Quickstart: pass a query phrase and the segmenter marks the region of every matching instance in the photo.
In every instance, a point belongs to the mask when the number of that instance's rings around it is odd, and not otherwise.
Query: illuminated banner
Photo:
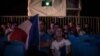
[[[38,14],[40,15],[38,16],[66,16],[66,0],[28,0],[28,16],[32,16]]]

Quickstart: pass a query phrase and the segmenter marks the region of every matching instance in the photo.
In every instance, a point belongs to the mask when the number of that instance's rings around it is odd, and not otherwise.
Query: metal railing
[[[87,24],[85,23],[89,24],[89,25],[92,30],[91,32],[93,32],[95,34],[100,34],[100,17],[95,17],[81,16],[80,18],[76,16],[68,16],[66,17],[39,17],[40,20],[44,20],[43,21],[45,24],[45,28],[47,29],[49,27],[50,23],[55,22],[53,23],[58,23],[62,26],[64,26],[64,24],[66,24],[70,22],[70,21],[75,23],[76,24],[80,24],[83,29],[84,25],[85,24]],[[1,16],[0,19],[0,24],[1,24],[9,22],[15,22],[19,24],[28,19],[32,17],[26,16]]]

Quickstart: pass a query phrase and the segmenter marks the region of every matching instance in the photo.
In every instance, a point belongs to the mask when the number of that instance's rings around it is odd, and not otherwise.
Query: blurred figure
[[[85,33],[84,29],[83,31],[82,29],[79,33],[80,36],[83,36]]]
[[[68,34],[66,33],[68,33],[68,28],[69,30],[68,25],[64,25],[63,30],[64,28],[64,33]]]
[[[12,28],[12,24],[10,23],[8,23],[6,24],[5,35],[9,35],[13,30]]]
[[[71,33],[75,32],[75,24],[74,26],[73,22],[69,22],[68,24],[68,28],[69,32],[73,32]]]
[[[55,32],[58,27],[59,29],[59,24],[57,23],[51,23],[50,28],[53,33]]]
[[[70,48],[71,42],[68,40],[64,39],[63,34],[63,32],[61,28],[57,28],[55,34],[55,39],[52,43],[51,45],[52,53],[53,56],[63,56],[61,55],[67,56],[70,52],[71,49]],[[63,50],[65,52],[61,52],[59,51],[63,48],[65,48],[65,51]]]
[[[85,24],[83,29],[87,34],[90,33],[91,29],[88,24]]]
[[[5,29],[6,29],[3,23],[1,26],[0,24],[0,34],[4,36],[5,34]]]
[[[15,29],[16,25],[15,27],[15,24],[11,23],[7,23],[5,26],[5,35],[7,38],[9,42],[10,38],[10,37]]]
[[[55,23],[54,26],[54,31],[56,31],[56,29],[60,27],[58,23]]]
[[[51,34],[51,37],[53,37],[54,31],[54,23],[51,23],[49,29],[48,27],[47,32],[50,36]]]
[[[51,23],[50,25],[50,29],[52,29],[53,31],[54,27],[54,23]]]
[[[68,25],[66,25],[68,24],[64,25],[63,29],[65,37],[66,38],[67,38],[68,32]]]
[[[41,55],[46,56],[50,55],[49,54],[49,49],[51,48],[49,48],[51,43],[51,39],[52,39],[50,35],[45,32],[44,31],[44,25],[42,21],[39,21],[39,26],[40,32],[39,36],[40,34],[40,51]]]
[[[38,23],[39,31],[42,32],[44,31],[44,25],[42,21],[39,21]]]
[[[70,23],[68,24],[70,28],[73,27],[73,23],[72,22],[68,22]]]
[[[15,27],[16,28],[18,26],[17,23],[13,23],[11,27],[11,28],[13,31]]]
[[[76,29],[74,32],[74,34],[75,36],[79,36],[80,30],[81,32],[81,28],[79,24],[77,24],[75,29]]]
[[[52,23],[51,22],[50,27],[47,31],[48,31],[49,35],[51,35],[51,37],[54,37],[54,34],[57,28],[59,28],[59,24],[57,23]]]
[[[6,28],[4,24],[2,24],[1,27],[4,31]]]
[[[77,24],[76,27],[76,31],[78,34],[81,30],[81,28],[79,24]]]

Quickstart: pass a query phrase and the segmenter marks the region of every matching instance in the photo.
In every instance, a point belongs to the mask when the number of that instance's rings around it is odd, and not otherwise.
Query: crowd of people
[[[71,46],[71,42],[69,41],[69,37],[68,36],[70,33],[76,35],[74,36],[78,36],[90,33],[89,29],[90,31],[88,24],[85,24],[84,28],[82,29],[79,24],[77,25],[75,25],[71,22],[67,24],[66,24],[62,27],[57,23],[51,23],[50,25],[50,29],[49,27],[45,33],[44,29],[44,25],[43,21],[39,21],[39,28],[40,32],[39,30],[40,40],[40,49],[38,53],[38,51],[34,51],[32,51],[37,49],[34,48],[29,50],[29,54],[33,54],[34,56],[34,54],[39,55],[48,56],[67,56],[65,55],[70,56],[71,56],[72,52],[71,54],[71,48],[72,50]],[[63,54],[61,54],[60,50],[64,48],[65,46],[66,48],[65,49],[66,51],[63,50]],[[64,53],[65,51],[66,53],[67,54]],[[35,53],[37,52],[37,54]]]
[[[59,50],[65,46],[67,47],[66,50],[67,48],[66,52],[67,50],[66,54],[70,56],[71,54],[71,42],[67,39],[69,39],[68,35],[71,33],[75,35],[76,36],[82,35],[90,33],[89,29],[90,31],[88,24],[85,24],[84,28],[82,29],[79,24],[75,25],[71,22],[67,24],[66,24],[62,27],[57,23],[51,23],[50,28],[46,30],[48,31],[44,32],[43,28],[44,30],[44,25],[42,21],[41,20],[39,24],[41,26],[39,27],[40,33],[40,50],[46,54],[49,54],[50,56],[49,52],[50,54],[50,50],[53,56],[58,56],[62,55],[60,53]],[[64,53],[63,55],[61,56],[64,56]],[[45,55],[47,56],[49,55]]]
[[[85,23],[84,28],[81,28],[80,24],[75,25],[73,22],[68,22],[70,23],[63,25],[65,26],[60,26],[59,23],[52,23],[51,22],[50,27],[51,28],[47,29],[46,33],[44,30],[44,25],[43,21],[40,20],[38,24],[39,24],[39,32],[40,40],[39,44],[40,42],[39,47],[39,51],[38,48],[34,46],[28,49],[30,50],[27,50],[27,55],[36,55],[36,56],[40,55],[43,56],[41,55],[46,56],[64,56],[69,55],[70,56],[71,54],[71,41],[70,43],[68,35],[71,34],[75,34],[73,35],[77,36],[83,35],[91,32],[89,31],[90,29],[88,24],[86,24]],[[6,23],[8,24],[4,24],[0,25],[0,37],[5,36],[7,36],[6,41],[9,41],[10,40],[9,36],[11,36],[12,32],[14,32],[17,27],[18,29],[18,25],[15,23]],[[25,43],[27,38],[27,36],[20,36],[22,37],[17,36],[17,37],[23,39],[19,41],[21,41]],[[60,50],[61,50],[65,51],[62,49],[63,48],[65,47],[65,50],[67,52],[63,53],[65,52],[61,53]]]

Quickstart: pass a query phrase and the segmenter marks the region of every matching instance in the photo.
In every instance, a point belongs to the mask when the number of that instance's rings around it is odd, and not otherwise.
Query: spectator
[[[81,36],[85,34],[85,31],[84,30],[80,30],[79,35]]]
[[[58,23],[55,23],[54,26],[54,31],[56,31],[56,29],[60,27]]]
[[[74,26],[73,22],[69,22],[68,24],[68,28],[69,32],[73,32],[71,33],[75,32],[75,24]]]
[[[68,25],[64,25],[63,30],[64,28],[64,33],[66,33],[67,35],[68,31]]]
[[[5,34],[5,27],[6,26],[2,25],[0,27],[0,36],[4,36]]]
[[[77,24],[75,29],[76,29],[74,32],[74,34],[75,36],[79,36],[80,30],[81,32],[81,28],[79,24]]]
[[[54,37],[54,34],[57,28],[59,28],[59,24],[57,23],[53,24],[55,23],[51,23],[50,25],[50,29],[47,30],[50,36],[51,34],[51,37]]]
[[[7,25],[5,26],[7,26],[5,30],[5,35],[8,35],[14,30],[10,27],[12,27],[11,23],[7,23]]]
[[[4,31],[6,28],[4,24],[2,24],[1,27]]]
[[[53,37],[54,31],[54,23],[51,23],[49,28],[47,29],[47,33]]]
[[[57,28],[56,32],[55,33],[55,37],[56,39],[52,42],[51,47],[53,56],[61,56],[61,54],[60,49],[64,47],[65,45],[66,49],[65,47],[66,51],[66,54],[63,56],[67,56],[70,52],[70,46],[71,44],[69,40],[64,39],[62,29],[61,28]]]
[[[88,24],[85,24],[83,29],[86,33],[90,33],[91,29]]]
[[[44,27],[44,25],[42,21],[39,21],[39,25],[40,33],[40,51],[41,55],[46,56],[50,55],[49,54],[49,50],[50,48],[49,49],[51,42],[52,38],[49,36],[51,35],[49,35],[43,31]]]
[[[81,30],[81,28],[79,24],[77,24],[76,27],[76,31],[78,34]]]
[[[65,38],[67,38],[68,30],[68,25],[66,25],[68,24],[64,25],[63,29],[64,31]]]

